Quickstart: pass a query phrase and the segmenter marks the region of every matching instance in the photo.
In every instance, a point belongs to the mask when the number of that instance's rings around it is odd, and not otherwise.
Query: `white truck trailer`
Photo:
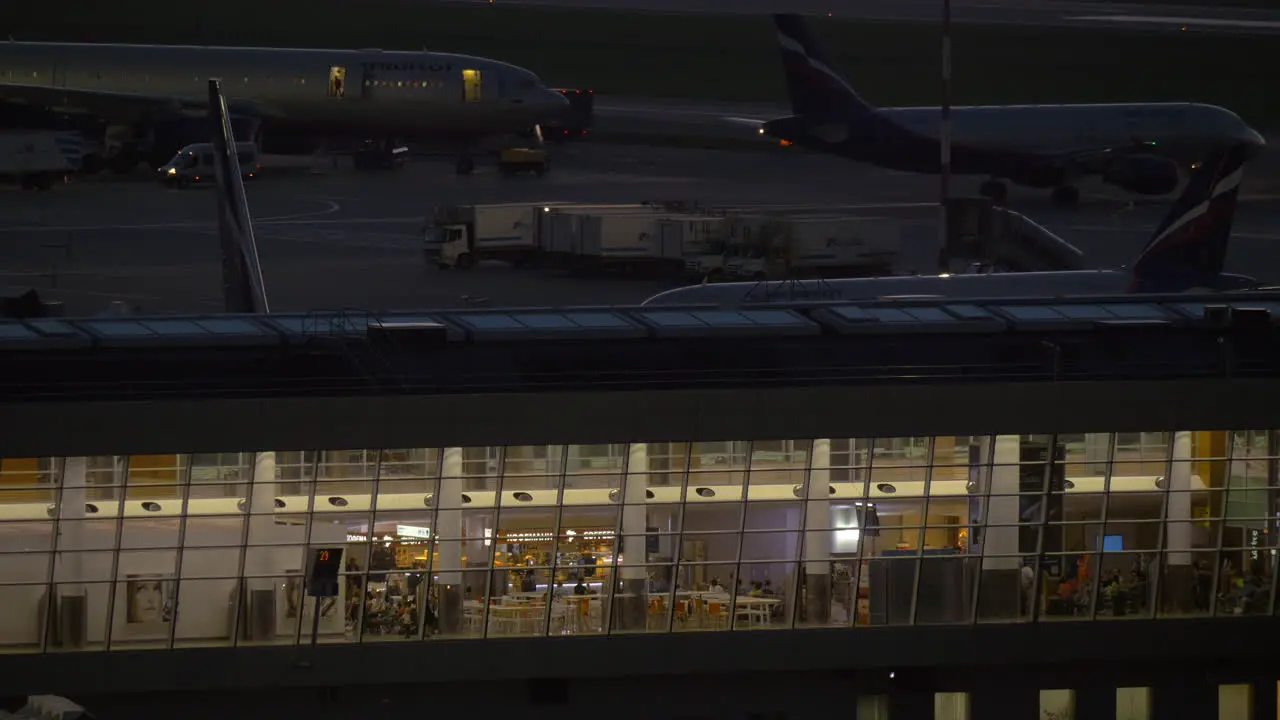
[[[726,247],[724,277],[731,280],[854,277],[892,274],[903,239],[903,221],[895,219],[834,215],[773,217],[765,216],[732,218],[729,224],[730,234]]]
[[[439,206],[433,209],[423,228],[425,261],[442,269],[470,269],[483,260],[498,260],[520,265],[542,260],[547,254],[548,228],[553,214],[562,211],[611,211],[624,209],[628,212],[638,212],[644,210],[644,205],[597,205],[563,202],[541,202],[451,206]]]
[[[666,212],[654,207],[636,209],[564,208],[553,210],[550,215],[544,248],[557,264],[574,270],[587,271],[595,270],[630,275],[676,275],[683,269],[688,246],[698,243],[716,231],[723,219],[700,214]]]
[[[48,189],[63,182],[68,175],[78,171],[82,167],[85,148],[84,138],[79,132],[32,130],[28,131],[0,131],[0,176],[17,182],[25,189]]]

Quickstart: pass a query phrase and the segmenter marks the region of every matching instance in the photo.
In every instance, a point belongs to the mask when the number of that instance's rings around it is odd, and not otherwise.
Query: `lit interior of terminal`
[[[1244,430],[1044,435],[965,436],[308,451],[3,459],[0,534],[3,605],[0,642],[10,653],[310,643],[315,607],[302,582],[307,558],[319,549],[342,552],[339,596],[320,601],[317,642],[341,643],[523,636],[778,630],[788,628],[1086,621],[1270,614],[1274,605],[1276,515],[1280,434]]]

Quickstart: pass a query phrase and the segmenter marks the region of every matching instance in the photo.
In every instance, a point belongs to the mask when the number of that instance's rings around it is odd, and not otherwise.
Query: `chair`
[[[708,605],[707,613],[709,622],[712,626],[718,629],[722,627],[727,628],[728,614],[721,603],[717,601],[711,601]]]

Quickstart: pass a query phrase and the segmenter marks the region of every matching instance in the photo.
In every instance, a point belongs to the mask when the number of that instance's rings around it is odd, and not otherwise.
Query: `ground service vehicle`
[[[729,279],[744,280],[878,276],[891,274],[903,239],[902,222],[898,220],[845,216],[806,216],[777,218],[768,216],[757,218],[738,218],[731,225],[724,275]]]
[[[198,143],[185,146],[167,163],[156,170],[160,180],[169,187],[183,188],[194,183],[211,182],[214,178],[214,149],[212,143]],[[261,167],[257,146],[251,142],[236,143],[237,156],[243,179],[254,179],[260,173]]]
[[[538,147],[536,148],[508,148],[500,151],[499,162],[499,173],[508,176],[523,173],[530,173],[540,176],[546,175],[550,166],[549,155],[544,148]]]
[[[546,139],[552,141],[561,141],[583,137],[587,134],[593,123],[594,105],[594,94],[592,90],[572,89],[557,89],[569,102],[568,109],[557,118],[550,120],[544,124],[543,133]]]
[[[84,138],[79,132],[31,130],[0,132],[0,176],[15,180],[25,189],[47,189],[64,181],[66,176],[81,169],[84,155]]]
[[[441,269],[456,268],[469,269],[482,260],[501,260],[520,265],[530,262],[538,254],[542,216],[551,210],[552,204],[508,204],[453,206],[442,206],[435,209],[425,228],[424,251],[427,262],[434,263]]]
[[[559,264],[578,271],[597,270],[624,274],[669,275],[679,273],[684,265],[685,247],[715,233],[722,219],[700,214],[662,212],[653,207],[619,208],[562,208],[551,213],[542,248]]]

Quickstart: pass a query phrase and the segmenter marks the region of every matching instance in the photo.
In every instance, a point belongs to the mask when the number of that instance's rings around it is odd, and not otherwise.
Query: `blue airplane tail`
[[[1132,291],[1170,293],[1198,289],[1236,289],[1222,286],[1227,280],[1239,284],[1242,278],[1222,275],[1245,162],[1250,150],[1242,144],[1215,148],[1192,174],[1182,194],[1175,202],[1132,267]]]
[[[269,312],[264,281],[236,147],[236,142],[227,105],[218,80],[209,80],[209,118],[214,149],[215,191],[217,197],[219,236],[222,256],[225,310],[231,313],[245,313],[264,314]]]
[[[801,116],[849,119],[874,112],[874,108],[859,97],[846,81],[834,68],[800,16],[795,14],[774,14],[774,19],[785,78],[793,114]]]

